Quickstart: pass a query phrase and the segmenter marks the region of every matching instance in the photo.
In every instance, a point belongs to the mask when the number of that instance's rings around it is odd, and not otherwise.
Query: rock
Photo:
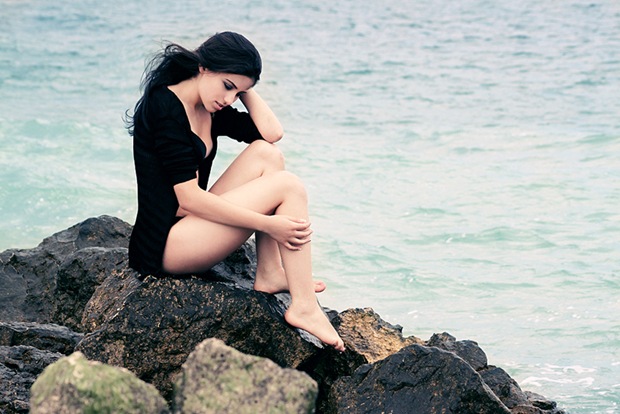
[[[72,353],[77,345],[84,335],[74,332],[68,328],[53,324],[46,324],[15,322],[0,322],[0,345],[5,346],[28,345],[38,349],[61,353],[67,355]]]
[[[545,397],[536,393],[528,391],[524,391],[529,403],[530,404],[540,410],[544,414],[566,414],[565,411],[557,408],[557,403],[548,399]]]
[[[456,341],[455,337],[445,332],[441,334],[434,334],[426,343],[427,346],[437,347],[456,354],[470,364],[470,365],[474,370],[478,371],[487,367],[487,358],[484,352],[475,341],[468,340]]]
[[[402,336],[402,328],[387,323],[370,309],[354,309],[341,312],[325,310],[347,345],[347,352],[339,353],[330,348],[324,349],[318,340],[306,332],[291,328],[282,318],[290,300],[289,294],[270,295],[253,291],[252,286],[256,266],[254,245],[249,241],[206,274],[175,278],[141,277],[127,266],[127,246],[132,226],[116,218],[103,216],[87,220],[46,239],[36,248],[27,250],[13,249],[0,253],[0,322],[0,342],[4,361],[0,366],[0,412],[27,412],[29,388],[38,372],[63,354],[69,354],[81,336],[72,331],[87,332],[77,347],[91,359],[128,368],[144,380],[154,384],[170,401],[174,381],[187,357],[202,340],[214,337],[244,353],[272,359],[278,365],[305,371],[319,384],[317,412],[342,412],[341,407],[363,402],[359,412],[366,407],[401,407],[412,399],[422,401],[434,391],[433,407],[469,407],[467,398],[457,403],[451,393],[468,385],[486,401],[499,402],[491,389],[502,399],[499,413],[511,407],[513,414],[559,414],[555,403],[535,394],[525,392],[503,371],[487,365],[486,356],[474,341],[458,341],[447,333],[433,335],[428,341]],[[363,396],[383,383],[391,386],[388,398],[377,392],[372,398]],[[428,367],[418,372],[410,360],[436,362],[436,374]],[[434,388],[423,382],[413,388],[411,381],[423,374],[434,381]],[[402,357],[404,364],[393,374],[385,373],[395,360]]]
[[[128,248],[118,247],[109,248],[101,247],[87,247],[70,254],[60,265],[56,279],[56,288],[54,292],[54,305],[52,311],[52,321],[76,330],[82,330],[81,320],[84,309],[97,287],[111,274],[118,274],[127,268],[128,256]]]
[[[167,399],[171,398],[173,379],[192,350],[203,340],[211,337],[221,339],[227,344],[242,352],[271,359],[282,367],[297,368],[315,356],[320,349],[300,336],[297,330],[287,325],[282,316],[283,310],[275,313],[274,309],[282,306],[274,295],[239,288],[229,284],[196,277],[180,278],[161,278],[147,277],[142,283],[134,283],[123,292],[123,301],[118,303],[97,331],[87,335],[76,348],[90,359],[128,368],[142,379],[156,386]],[[99,299],[93,296],[91,304]]]
[[[527,397],[518,385],[503,369],[493,366],[489,366],[489,367],[479,372],[485,382],[502,402],[510,409],[512,409],[520,405],[530,405]]]
[[[108,319],[112,318],[121,307],[127,296],[141,285],[141,282],[138,273],[129,268],[126,268],[105,279],[102,284],[98,286],[85,307],[82,316],[80,327],[84,332],[93,332],[101,327]]]
[[[317,384],[305,373],[292,369],[281,368],[268,359],[247,355],[225,345],[223,341],[216,339],[207,339],[199,344],[186,361],[176,383],[174,402],[175,406],[174,412],[178,414],[187,413],[199,414],[218,413],[252,414],[257,413],[313,413],[318,389]]]
[[[54,310],[57,276],[62,263],[72,254],[82,249],[90,247],[127,247],[131,226],[120,219],[107,216],[89,219],[45,239],[34,249],[11,249],[0,253],[0,321],[11,321],[51,323]]]
[[[129,414],[140,413],[169,413],[167,404],[154,387],[141,381],[133,374],[127,370],[89,361],[78,352],[63,358],[48,366],[32,386],[30,404],[32,414],[70,414],[82,412]]]
[[[19,346],[0,346],[0,412],[5,413],[29,413],[29,404],[30,388],[35,381],[38,375],[43,371],[45,367],[64,356],[58,352],[43,351],[30,346],[21,345]]]
[[[402,334],[402,327],[392,325],[385,321],[369,307],[364,309],[350,309],[338,314],[336,318],[332,321],[346,345],[349,352],[354,352],[363,357],[364,363],[373,363],[383,359],[391,355],[406,346],[414,344],[420,344],[424,342],[420,339],[413,336],[404,338]]]
[[[385,321],[370,308],[346,310],[339,314],[334,315],[332,322],[345,344],[347,350],[343,353],[330,349],[322,353],[315,359],[300,368],[309,373],[319,384],[318,411],[322,412],[325,408],[330,388],[335,380],[343,376],[350,376],[360,366],[381,360],[409,345],[423,343],[423,341],[413,336],[403,338],[401,327],[392,325]]]
[[[377,363],[364,365],[359,368],[349,377],[343,377],[336,381],[332,387],[326,412],[331,413],[405,413],[409,412],[430,413],[468,413],[487,414],[511,413],[485,384],[473,368],[462,359],[454,354],[435,347],[427,347],[415,344],[407,347]]]

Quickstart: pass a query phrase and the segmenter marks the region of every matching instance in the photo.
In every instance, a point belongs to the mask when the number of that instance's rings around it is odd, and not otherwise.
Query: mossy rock
[[[128,413],[169,413],[167,403],[154,387],[140,380],[132,373],[125,369],[87,360],[79,351],[67,357],[62,358],[45,369],[32,386],[30,402],[31,414],[95,413],[99,414],[112,413],[119,414]]]
[[[271,414],[314,413],[318,388],[317,383],[305,373],[294,369],[282,368],[269,359],[244,354],[226,345],[221,340],[210,338],[198,345],[188,358],[177,381],[175,397],[175,414],[189,413],[196,414],[221,413],[250,414],[260,413]]]

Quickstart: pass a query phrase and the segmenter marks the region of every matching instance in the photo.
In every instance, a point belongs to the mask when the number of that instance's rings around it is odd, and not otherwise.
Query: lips
[[[217,111],[218,110],[220,110],[224,108],[226,106],[219,103],[220,102],[215,101]]]

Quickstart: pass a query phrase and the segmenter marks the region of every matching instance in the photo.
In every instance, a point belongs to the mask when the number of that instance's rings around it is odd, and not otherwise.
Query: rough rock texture
[[[40,245],[32,249],[11,249],[0,253],[0,321],[14,321],[48,323],[53,321],[52,317],[56,300],[57,277],[62,265],[69,256],[82,249],[91,247],[108,248],[127,247],[131,226],[118,218],[102,216],[101,217],[88,219],[65,230],[43,240]]]
[[[56,288],[54,294],[54,305],[52,311],[52,321],[80,331],[85,330],[81,323],[82,315],[86,305],[99,285],[111,275],[120,273],[127,268],[128,257],[127,249],[122,247],[113,247],[109,248],[99,247],[88,247],[77,251],[66,258],[60,265],[56,280]]]
[[[66,327],[53,324],[42,324],[27,322],[0,322],[0,345],[6,346],[28,345],[38,349],[61,353],[66,355],[71,354],[84,335],[74,332]]]
[[[35,381],[38,375],[50,364],[62,357],[61,353],[40,350],[30,346],[21,345],[17,346],[0,346],[0,413],[28,413],[29,409],[29,404],[30,388]]]
[[[100,328],[106,320],[112,318],[130,293],[143,283],[138,278],[139,274],[128,267],[119,272],[115,272],[112,277],[107,277],[102,284],[96,287],[95,291],[86,305],[82,314],[82,318],[80,324],[81,329],[85,332],[93,332]]]
[[[372,365],[364,365],[357,369],[351,377],[343,377],[335,383],[331,390],[329,407],[326,411],[330,413],[405,413],[409,412],[430,413],[458,413],[497,414],[510,412],[484,383],[481,378],[470,365],[454,354],[437,348],[418,345],[411,345],[388,357]]]
[[[434,334],[424,345],[435,347],[454,353],[466,361],[474,370],[478,371],[487,367],[487,358],[484,352],[475,341],[465,340],[457,341],[454,337],[445,332],[441,334]]]
[[[170,399],[174,379],[188,355],[202,340],[214,337],[243,352],[268,358],[284,367],[298,367],[317,352],[316,346],[302,339],[296,330],[286,324],[280,312],[273,311],[279,306],[277,297],[195,277],[174,279],[149,277],[125,292],[125,300],[116,307],[113,314],[94,332],[85,336],[77,349],[82,352],[90,359],[125,367],[136,373],[140,378],[155,385],[166,397]],[[99,300],[94,296],[91,302]]]
[[[318,389],[317,384],[306,374],[297,370],[282,368],[268,359],[247,355],[225,345],[223,341],[215,339],[208,339],[199,344],[186,361],[177,381],[174,401],[176,414],[189,413],[197,414],[218,413],[252,414],[257,413],[313,413]]]
[[[513,414],[549,414],[558,413],[557,404],[537,394],[528,392],[523,392],[517,382],[513,379],[501,368],[494,366],[489,366],[479,372],[484,381],[500,400],[510,409]]]
[[[319,385],[317,412],[352,412],[348,404],[364,402],[368,412],[380,412],[389,406],[405,406],[411,398],[424,398],[432,388],[436,406],[468,409],[466,395],[477,395],[500,404],[501,413],[508,409],[514,414],[559,414],[555,403],[533,393],[523,392],[503,370],[487,365],[486,354],[472,341],[458,341],[447,333],[433,335],[428,341],[402,336],[402,329],[385,322],[371,309],[354,309],[342,312],[326,311],[348,347],[344,354],[324,347],[310,334],[292,328],[284,322],[283,315],[291,297],[287,294],[269,295],[252,290],[255,261],[254,245],[247,243],[206,274],[182,278],[141,278],[127,266],[126,250],[131,226],[116,218],[104,216],[87,220],[46,239],[36,248],[28,250],[10,250],[0,253],[0,322],[0,370],[0,413],[27,412],[30,385],[44,367],[71,351],[81,335],[52,322],[86,333],[79,346],[89,358],[126,367],[161,390],[169,401],[173,400],[172,385],[187,357],[202,340],[212,336],[245,353],[269,358],[281,366],[306,371]],[[434,360],[436,375],[410,364],[416,358],[421,361]],[[406,350],[410,353],[393,373],[385,367]],[[425,372],[435,382],[412,387],[413,379]],[[391,392],[372,394],[372,390],[387,386]],[[444,413],[457,412],[445,407]]]
[[[31,414],[49,414],[100,413],[132,414],[137,413],[169,413],[167,404],[154,387],[141,381],[133,374],[127,370],[89,361],[78,352],[68,357],[64,357],[47,367],[32,386],[31,391]]]
[[[345,343],[346,351],[342,353],[329,349],[319,355],[300,368],[309,373],[319,384],[319,395],[317,403],[318,411],[322,412],[326,407],[329,390],[335,380],[343,376],[350,376],[359,367],[366,364],[374,363],[398,351],[404,347],[413,344],[424,342],[413,336],[403,337],[401,327],[390,324],[384,320],[370,308],[363,309],[349,309],[333,316],[331,321]]]

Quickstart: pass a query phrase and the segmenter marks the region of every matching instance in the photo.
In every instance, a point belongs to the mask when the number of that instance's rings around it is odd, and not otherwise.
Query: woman
[[[193,52],[172,43],[147,66],[143,83],[144,94],[138,102],[129,128],[134,140],[134,156],[138,187],[138,212],[129,247],[129,265],[142,274],[185,274],[205,271],[225,258],[255,233],[257,252],[256,290],[272,293],[289,290],[293,301],[284,316],[288,323],[311,333],[341,352],[345,346],[318,304],[315,293],[326,287],[312,280],[310,237],[306,191],[298,178],[284,170],[284,159],[274,143],[283,137],[282,125],[253,87],[258,82],[262,67],[260,54],[246,38],[236,33],[226,32],[214,35]],[[207,192],[207,183],[220,134],[249,144]],[[241,112],[229,106],[239,98],[248,112]]]

